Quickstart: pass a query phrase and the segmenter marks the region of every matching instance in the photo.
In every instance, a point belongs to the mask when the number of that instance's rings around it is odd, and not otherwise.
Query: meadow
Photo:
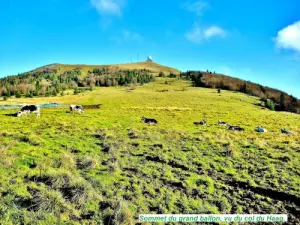
[[[76,95],[70,94],[58,97],[21,99],[10,98],[0,104],[37,103],[55,102],[65,104],[102,104],[101,109],[87,109],[83,115],[70,113],[67,108],[42,109],[40,119],[33,115],[19,118],[11,116],[18,110],[0,110],[0,224],[136,224],[139,213],[167,213],[171,214],[186,213],[253,213],[264,214],[287,213],[289,217],[289,224],[300,224],[300,115],[284,112],[275,112],[264,108],[258,98],[240,93],[222,90],[220,94],[214,89],[192,87],[189,82],[173,78],[157,78],[154,82],[131,88],[123,87],[101,87],[91,91]],[[218,119],[245,128],[244,132],[235,132],[218,125]],[[158,125],[150,126],[141,122],[142,116],[158,119]],[[261,125],[267,129],[268,133],[256,133],[255,128]],[[207,121],[207,126],[196,126],[192,123],[203,119]],[[295,135],[281,134],[281,127],[293,131]]]

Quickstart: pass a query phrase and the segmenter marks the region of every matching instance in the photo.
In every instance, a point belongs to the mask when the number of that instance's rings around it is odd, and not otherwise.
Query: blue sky
[[[150,54],[156,62],[183,70],[210,70],[256,82],[283,90],[300,98],[300,0],[229,0],[225,1],[217,0],[106,0],[0,0],[0,77],[23,72],[51,63],[113,64],[117,63],[136,62],[138,53],[140,61],[144,60]]]

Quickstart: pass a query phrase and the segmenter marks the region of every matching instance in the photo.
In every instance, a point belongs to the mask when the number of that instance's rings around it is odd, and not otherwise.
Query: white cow
[[[80,113],[84,113],[83,107],[80,105],[70,105],[70,111],[72,112],[76,111]]]

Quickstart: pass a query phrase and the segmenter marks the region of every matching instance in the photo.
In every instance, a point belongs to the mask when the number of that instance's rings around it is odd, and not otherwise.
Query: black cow
[[[226,126],[228,130],[240,131],[244,131],[244,128],[242,128],[239,126],[232,126],[228,124]]]
[[[294,133],[292,131],[286,130],[284,127],[283,129],[282,127],[281,132],[285,134],[289,134],[293,135]]]
[[[206,123],[206,121],[204,120],[199,121],[201,122],[194,122],[194,125],[205,125]]]
[[[38,118],[39,116],[40,118],[40,109],[39,105],[27,105],[23,107],[22,107],[20,111],[17,113],[17,117],[21,117],[23,115],[27,115],[31,113],[36,113]]]
[[[158,122],[156,119],[148,118],[147,118],[143,116],[141,120],[141,122],[143,122],[151,125],[152,124],[156,125]]]
[[[222,122],[220,119],[218,122],[218,125],[227,125],[227,123],[226,122]]]

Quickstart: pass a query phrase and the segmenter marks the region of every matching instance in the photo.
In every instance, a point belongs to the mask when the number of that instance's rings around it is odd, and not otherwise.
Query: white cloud
[[[276,46],[279,48],[287,49],[291,49],[297,52],[300,52],[300,21],[298,21],[284,28],[277,33],[277,37],[275,38]]]
[[[190,11],[195,13],[199,16],[202,15],[203,11],[210,6],[207,4],[209,3],[199,0],[195,2],[190,3],[192,2],[186,2],[185,4],[185,8]]]
[[[90,0],[90,2],[94,8],[98,11],[99,14],[104,15],[112,15],[121,16],[121,10],[124,4],[124,0]]]
[[[207,40],[214,37],[225,37],[227,32],[223,29],[217,26],[211,26],[205,29],[201,30],[198,24],[195,24],[193,29],[192,30],[185,33],[185,38],[190,41],[194,43],[201,43],[203,40]]]
[[[223,37],[227,36],[226,35],[226,31],[223,29],[217,26],[212,26],[208,27],[205,31],[204,29],[204,37],[209,38],[216,36]]]

